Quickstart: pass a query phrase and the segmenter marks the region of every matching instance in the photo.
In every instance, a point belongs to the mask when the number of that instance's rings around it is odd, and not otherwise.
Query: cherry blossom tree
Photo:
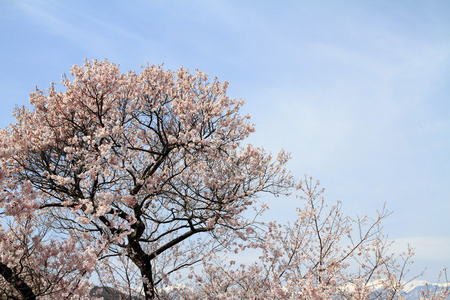
[[[412,263],[413,249],[409,248],[406,252],[398,254],[391,253],[390,248],[391,244],[382,233],[382,221],[390,214],[384,209],[374,218],[365,217],[354,219],[343,214],[340,201],[329,207],[322,195],[324,190],[311,178],[307,178],[296,187],[301,194],[297,196],[305,205],[298,211],[298,218],[294,223],[281,225],[274,222],[268,223],[260,233],[260,241],[244,246],[239,250],[244,250],[249,247],[260,250],[260,257],[253,264],[240,264],[226,256],[226,251],[217,254],[209,260],[204,260],[202,269],[192,269],[188,279],[182,284],[174,286],[170,293],[174,299],[353,299],[405,299],[405,294],[402,290],[407,283],[408,265]],[[450,295],[448,280],[446,289],[423,291],[421,299],[447,299]]]
[[[163,287],[167,277],[173,272],[192,265],[225,244],[243,235],[254,222],[243,213],[253,206],[259,194],[265,192],[275,194],[286,193],[293,181],[284,166],[289,156],[283,152],[273,157],[262,149],[241,143],[255,130],[247,118],[238,114],[243,101],[229,98],[226,93],[228,83],[210,79],[201,70],[191,75],[188,70],[168,71],[161,66],[145,66],[141,73],[121,73],[118,66],[110,62],[92,60],[71,69],[71,78],[63,76],[61,90],[54,83],[44,92],[37,88],[29,97],[33,110],[22,107],[14,111],[16,122],[0,132],[0,161],[1,175],[0,207],[5,216],[25,220],[41,213],[45,214],[52,230],[70,240],[71,236],[85,237],[78,242],[81,248],[94,241],[108,250],[98,255],[98,261],[115,258],[130,260],[139,271],[143,291],[147,300],[158,297],[158,286]],[[158,258],[176,255],[170,264]]]

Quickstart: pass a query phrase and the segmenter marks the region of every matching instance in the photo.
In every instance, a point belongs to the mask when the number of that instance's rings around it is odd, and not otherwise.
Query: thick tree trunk
[[[145,295],[145,299],[147,300],[154,299],[158,299],[158,295],[155,287],[153,278],[151,261],[147,256],[142,263],[140,267],[140,271],[143,278],[143,287]]]
[[[145,299],[148,300],[158,299],[158,295],[154,283],[152,268],[151,259],[149,255],[145,253],[138,241],[136,239],[136,235],[128,235],[128,244],[127,251],[129,256],[133,262],[139,269],[142,277],[144,293],[145,293]]]

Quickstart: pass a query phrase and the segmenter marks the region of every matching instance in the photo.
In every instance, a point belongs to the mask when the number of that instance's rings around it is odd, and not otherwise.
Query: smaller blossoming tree
[[[298,211],[298,217],[295,222],[282,225],[272,222],[266,225],[260,233],[260,238],[239,249],[244,250],[249,246],[260,251],[260,256],[255,262],[249,265],[244,264],[236,265],[236,261],[229,259],[224,252],[218,253],[211,259],[203,262],[202,270],[192,269],[188,280],[183,284],[175,286],[170,292],[172,296],[181,299],[356,299],[404,299],[405,294],[402,290],[407,282],[408,265],[412,263],[413,250],[409,247],[406,252],[396,255],[390,252],[390,244],[382,232],[382,221],[390,214],[384,209],[374,218],[365,217],[353,219],[343,214],[340,201],[329,207],[322,195],[324,190],[309,177],[296,187],[300,193],[298,197],[305,205]],[[421,299],[446,299],[450,296],[449,283],[442,289],[423,291]]]
[[[84,243],[84,247],[80,247],[78,236],[71,236],[62,242],[58,237],[51,238],[50,227],[43,223],[43,218],[25,217],[19,223],[9,219],[4,226],[0,226],[0,298],[5,299],[24,299],[28,300],[39,299],[45,300],[56,299],[90,299],[88,295],[93,285],[88,280],[95,268],[98,256],[102,251],[102,247],[98,243],[92,242]]]

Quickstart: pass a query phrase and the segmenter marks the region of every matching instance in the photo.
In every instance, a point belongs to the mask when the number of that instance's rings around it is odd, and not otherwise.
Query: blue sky
[[[123,71],[136,70],[147,61],[151,64],[165,64],[166,68],[175,69],[183,66],[192,70],[199,69],[230,83],[229,96],[247,100],[242,112],[251,114],[257,130],[249,141],[276,153],[281,147],[292,152],[290,166],[294,175],[301,179],[305,173],[321,180],[329,200],[342,200],[345,211],[353,215],[372,214],[385,203],[395,213],[385,221],[385,232],[398,241],[396,251],[409,241],[416,249],[415,274],[428,266],[425,279],[434,280],[440,268],[450,265],[450,31],[450,1],[151,1],[16,1],[0,0],[0,127],[5,128],[13,119],[10,113],[16,105],[27,105],[29,93],[36,85],[44,90],[52,81],[59,82],[61,73],[67,73],[73,64],[82,64],[84,59],[107,59],[120,65]],[[284,220],[292,217],[293,207],[302,205],[291,199],[267,200],[272,209],[268,217]]]

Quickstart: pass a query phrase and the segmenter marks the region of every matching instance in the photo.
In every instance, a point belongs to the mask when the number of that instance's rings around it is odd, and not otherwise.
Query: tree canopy
[[[241,144],[254,129],[247,117],[238,114],[243,101],[229,98],[226,94],[228,83],[210,79],[199,70],[192,76],[188,70],[166,71],[160,66],[145,66],[140,74],[130,72],[122,75],[118,66],[107,61],[93,61],[71,68],[72,80],[65,76],[62,82],[65,89],[59,92],[54,83],[45,93],[38,89],[30,95],[30,102],[34,107],[33,112],[23,107],[15,111],[16,123],[1,131],[2,205],[5,214],[21,219],[34,215],[38,209],[51,215],[51,226],[67,234],[74,232],[81,233],[98,242],[104,249],[103,255],[125,255],[139,268],[144,280],[144,292],[155,297],[155,283],[172,271],[202,259],[196,248],[205,248],[208,241],[190,244],[191,249],[170,268],[156,275],[152,261],[165,252],[176,248],[182,242],[199,233],[208,233],[214,240],[221,231],[241,232],[252,223],[242,217],[242,213],[252,205],[260,192],[281,193],[292,184],[290,176],[284,168],[288,155],[282,152],[274,159],[261,148]]]

